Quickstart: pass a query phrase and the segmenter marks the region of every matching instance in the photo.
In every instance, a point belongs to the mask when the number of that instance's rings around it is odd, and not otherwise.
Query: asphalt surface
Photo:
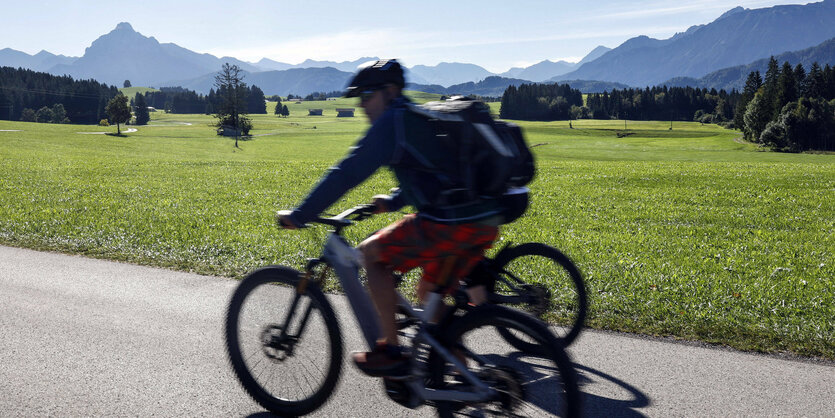
[[[0,416],[266,416],[264,410],[247,397],[233,375],[227,361],[221,333],[224,310],[237,281],[93,259],[0,246]],[[768,416],[835,417],[835,368],[832,364],[786,359],[587,330],[569,350],[580,372],[586,416]],[[344,364],[342,379],[330,401],[313,416],[387,417],[392,416],[434,416],[434,410],[424,407],[410,411],[387,399],[378,380],[359,374],[351,364]],[[357,329],[342,297],[330,296],[342,324],[346,352],[363,348]]]

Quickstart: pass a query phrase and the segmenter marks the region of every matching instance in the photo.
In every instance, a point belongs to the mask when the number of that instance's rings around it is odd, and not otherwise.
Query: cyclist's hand
[[[276,221],[279,227],[287,229],[296,229],[298,228],[291,218],[290,219],[291,210],[281,210],[276,212]]]
[[[382,194],[373,196],[372,201],[376,208],[374,213],[380,213],[389,212],[389,203],[391,199],[391,196]]]

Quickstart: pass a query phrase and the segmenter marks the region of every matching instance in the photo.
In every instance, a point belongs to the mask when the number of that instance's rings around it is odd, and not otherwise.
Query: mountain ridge
[[[670,86],[689,86],[693,87],[722,89],[729,91],[733,89],[742,90],[749,74],[754,71],[758,71],[764,77],[770,57],[760,59],[744,65],[728,67],[710,73],[700,78],[678,77],[667,80],[664,84]],[[807,73],[811,67],[812,63],[816,62],[822,67],[835,64],[835,37],[818,45],[801,50],[787,52],[773,56],[779,64],[788,62],[794,67],[798,64],[802,64]]]
[[[732,9],[708,24],[695,26],[666,40],[653,39],[644,35],[630,39],[611,51],[569,73],[562,75],[562,79],[589,79],[619,82],[638,87],[657,84],[675,77],[700,77],[716,70],[730,66],[746,64],[754,60],[785,52],[809,47],[835,36],[835,0],[826,0],[821,2],[802,5],[783,5],[757,9]]]
[[[835,37],[835,0],[802,5],[788,5],[757,9],[732,8],[707,24],[695,25],[667,39],[656,39],[643,35],[628,39],[616,48],[598,46],[577,63],[545,60],[524,68],[516,67],[497,75],[475,64],[443,62],[433,66],[417,65],[406,69],[407,82],[440,91],[460,89],[486,92],[473,94],[491,95],[500,84],[523,82],[583,82],[587,89],[621,85],[639,87],[664,83],[738,83],[739,71],[730,69],[791,51],[799,51]],[[42,50],[34,56],[8,48],[0,50],[0,65],[20,67],[83,79],[93,79],[118,86],[126,79],[134,85],[154,86],[193,85],[198,92],[207,92],[206,81],[227,62],[237,65],[248,74],[248,84],[255,84],[254,79],[267,86],[276,86],[278,91],[270,91],[259,84],[268,94],[290,93],[303,95],[318,91],[341,90],[358,65],[378,58],[366,57],[344,62],[307,60],[297,64],[283,63],[264,58],[254,63],[192,51],[172,43],[164,43],[135,31],[129,22],[121,22],[110,32],[94,40],[81,57],[67,57]],[[280,87],[270,77],[283,81],[288,86]],[[312,78],[313,73],[324,78],[321,82]],[[720,75],[708,75],[723,71]]]

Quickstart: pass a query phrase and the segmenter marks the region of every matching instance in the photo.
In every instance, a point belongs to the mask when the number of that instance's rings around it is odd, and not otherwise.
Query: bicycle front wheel
[[[315,410],[327,401],[339,378],[342,360],[342,340],[338,322],[331,306],[319,288],[310,282],[302,294],[295,290],[302,273],[286,267],[271,266],[254,271],[240,282],[229,303],[225,325],[226,348],[234,373],[248,394],[263,407],[277,415],[292,416],[305,415]]]
[[[565,347],[570,345],[577,337],[581,331],[587,314],[587,292],[581,273],[571,260],[556,248],[540,243],[526,243],[501,251],[496,257],[493,265],[500,277],[495,286],[495,292],[503,294],[516,293],[507,285],[509,284],[520,291],[520,307],[540,317],[547,312],[555,316],[555,320],[562,325],[553,329]],[[540,351],[535,343],[516,336],[508,332],[501,333],[520,350],[534,354]]]
[[[490,387],[493,396],[483,402],[472,404],[453,401],[437,401],[435,405],[440,417],[465,416],[531,416],[554,415],[575,417],[580,415],[581,401],[576,372],[568,355],[559,341],[541,321],[523,312],[497,305],[481,305],[453,321],[439,333],[443,338],[443,345],[450,348],[457,359],[466,363],[467,369]],[[433,351],[429,360],[431,374],[430,385],[434,388],[445,390],[469,391],[472,387],[450,363],[443,360],[438,353]],[[510,330],[545,347],[540,355],[531,356],[519,351],[496,333],[498,329]]]

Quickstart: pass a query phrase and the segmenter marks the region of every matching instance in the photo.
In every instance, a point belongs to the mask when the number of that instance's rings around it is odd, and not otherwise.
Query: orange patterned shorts
[[[423,267],[422,279],[442,287],[452,289],[456,287],[459,279],[464,277],[484,257],[484,251],[490,248],[498,233],[498,227],[476,223],[462,224],[446,224],[420,218],[413,213],[373,234],[380,248],[380,261],[396,271],[405,272],[418,267]]]

